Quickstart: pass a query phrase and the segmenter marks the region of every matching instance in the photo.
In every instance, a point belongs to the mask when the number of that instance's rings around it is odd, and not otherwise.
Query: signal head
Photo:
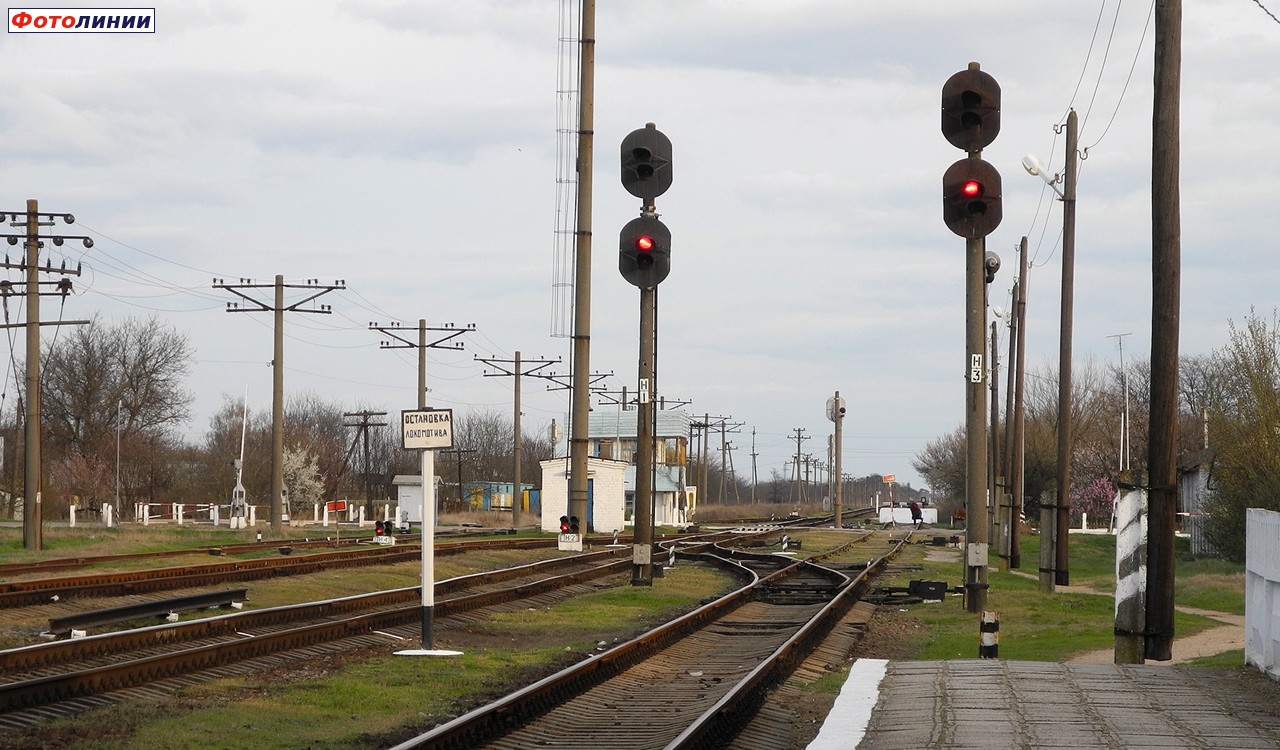
[[[644,127],[631,132],[623,139],[620,150],[621,162],[621,183],[630,194],[648,201],[668,191],[672,181],[672,142],[650,122]]]
[[[987,236],[1000,224],[1002,217],[1001,180],[999,172],[990,164],[976,157],[958,160],[945,171],[943,178],[944,221],[955,234],[971,240]]]
[[[950,144],[969,152],[978,151],[991,143],[999,133],[1000,123],[1000,86],[991,75],[980,70],[976,63],[971,63],[969,68],[952,75],[943,86],[941,106],[941,131]]]

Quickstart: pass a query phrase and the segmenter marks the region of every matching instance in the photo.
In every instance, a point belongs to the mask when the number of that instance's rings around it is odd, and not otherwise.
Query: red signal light
[[[637,236],[635,243],[637,249],[642,252],[650,252],[654,249],[655,243],[652,237],[646,235]]]
[[[976,180],[969,180],[962,184],[961,191],[962,195],[968,198],[976,198],[981,197],[984,191],[982,183]]]

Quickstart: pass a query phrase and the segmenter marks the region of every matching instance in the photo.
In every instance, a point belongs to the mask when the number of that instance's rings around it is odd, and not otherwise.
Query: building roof
[[[605,411],[597,408],[589,414],[588,429],[588,439],[628,438],[635,439],[637,432],[638,410],[618,411]],[[655,428],[655,438],[687,438],[689,433],[690,416],[682,411],[674,410],[658,410]]]

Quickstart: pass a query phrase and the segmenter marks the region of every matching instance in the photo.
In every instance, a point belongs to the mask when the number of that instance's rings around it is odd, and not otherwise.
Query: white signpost
[[[432,410],[402,410],[402,445],[405,450],[421,450],[422,512],[422,626],[421,649],[396,651],[400,655],[457,655],[461,652],[433,650],[434,564],[435,488],[434,463],[434,450],[453,448],[452,410],[446,409]]]

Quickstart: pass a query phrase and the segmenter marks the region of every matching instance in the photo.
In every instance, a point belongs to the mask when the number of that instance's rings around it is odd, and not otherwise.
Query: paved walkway
[[[928,750],[949,748],[1062,750],[1197,749],[1247,750],[1280,748],[1280,684],[1256,672],[1153,665],[1127,665],[990,660],[898,661],[861,659],[854,664],[845,685],[810,750]]]

